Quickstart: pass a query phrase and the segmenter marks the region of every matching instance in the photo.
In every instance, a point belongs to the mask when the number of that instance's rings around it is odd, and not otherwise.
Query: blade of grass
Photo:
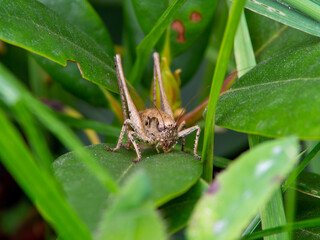
[[[51,224],[58,234],[64,239],[91,239],[89,232],[81,221],[71,209],[70,207],[57,189],[52,178],[45,172],[40,170],[38,166],[36,165],[35,160],[29,152],[20,135],[14,127],[8,120],[0,109],[0,124],[1,128],[0,135],[0,151],[1,161],[37,207],[44,218]]]
[[[232,48],[234,38],[238,25],[246,0],[234,0],[232,4],[223,38],[220,49],[215,70],[212,81],[208,106],[207,114],[205,124],[204,141],[202,155],[202,160],[204,164],[204,170],[202,176],[206,182],[211,182],[212,178],[213,164],[213,153],[214,131],[215,114],[215,110],[219,96],[221,87],[225,76]]]
[[[60,113],[55,113],[56,116],[63,122],[67,125],[75,128],[84,129],[90,129],[95,131],[96,132],[100,133],[105,134],[108,136],[118,137],[120,133],[120,129],[100,122],[88,119],[80,119],[76,118]]]
[[[235,36],[234,47],[234,51],[239,78],[247,72],[256,65],[256,62],[254,53],[249,32],[247,25],[246,19],[244,13],[242,13],[239,26],[237,32]]]
[[[297,9],[309,16],[313,18],[318,21],[320,21],[320,6],[316,3],[312,1],[306,0],[283,0],[283,1]]]
[[[272,228],[264,230],[259,231],[251,234],[252,235],[246,235],[241,238],[241,240],[247,240],[260,239],[260,238],[272,235],[279,233],[297,230],[301,228],[309,228],[316,227],[320,226],[320,218],[316,218],[316,219],[307,220],[291,223],[285,225],[279,226]]]
[[[84,149],[82,144],[79,139],[75,136],[71,130],[55,117],[53,111],[48,108],[34,98],[4,66],[0,64],[0,99],[2,98],[6,103],[10,107],[14,107],[17,102],[21,100],[28,108],[30,112],[33,112],[43,124],[45,126],[69,149],[75,151],[75,153],[93,175],[105,186],[107,190],[113,193],[117,192],[118,188],[118,185],[114,179],[102,168],[100,166],[88,152]]]
[[[275,193],[271,198],[260,210],[260,216],[263,230],[264,229],[266,229],[286,224],[286,218],[283,203],[282,193],[280,187],[279,187]],[[250,148],[252,148],[260,143],[264,142],[268,140],[268,138],[260,136],[254,135],[250,135],[248,136],[249,140],[249,144]],[[271,237],[267,237],[264,239],[269,240],[284,240],[289,239],[289,238],[288,234],[284,233],[282,234],[278,234]]]
[[[284,210],[283,202],[282,193],[280,188],[278,188],[274,195],[271,198],[260,210],[260,215],[263,229],[266,229],[286,224],[286,218]],[[289,239],[289,237],[287,233],[280,233],[282,234],[277,234],[273,236],[267,237],[266,236],[265,240],[284,240]]]
[[[16,115],[18,121],[22,127],[25,133],[30,145],[32,149],[35,154],[39,164],[46,172],[52,174],[52,166],[53,158],[47,145],[44,137],[36,123],[34,118],[25,106],[25,105],[20,102],[13,107],[14,114]]]
[[[303,160],[298,166],[289,176],[284,184],[282,188],[283,192],[287,190],[287,189],[296,179],[299,175],[305,168],[310,162],[318,153],[320,150],[320,141],[312,150]]]
[[[137,47],[136,52],[137,57],[134,64],[133,68],[129,77],[129,81],[134,85],[138,85],[141,79],[143,71],[147,63],[153,48],[156,44],[174,17],[177,12],[182,6],[185,0],[173,0],[169,6],[161,16],[155,24],[151,31],[147,35]]]
[[[28,94],[25,98],[29,108],[48,129],[69,149],[75,151],[75,154],[84,162],[87,167],[96,178],[105,186],[107,190],[113,193],[117,192],[118,188],[118,185],[112,177],[105,171],[83,147],[83,146],[79,139],[75,136],[71,130],[64,125],[64,124],[54,117],[54,113],[49,109]]]
[[[235,55],[239,78],[243,75],[256,65],[255,57],[246,21],[244,13],[242,15],[241,20],[237,32],[235,39],[234,48]],[[262,223],[262,228],[268,228],[281,225],[286,224],[286,219],[283,204],[282,193],[280,187],[267,203],[260,210],[260,216]],[[248,138],[249,138],[250,148],[251,148],[267,139],[259,136],[249,135]],[[277,239],[288,239],[288,234],[279,234],[277,235],[271,237],[273,238],[267,237],[266,240]],[[251,226],[254,227],[258,225],[254,224]]]

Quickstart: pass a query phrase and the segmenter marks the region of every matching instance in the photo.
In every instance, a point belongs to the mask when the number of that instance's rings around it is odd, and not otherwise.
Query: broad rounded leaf
[[[188,230],[188,239],[213,239],[217,240],[234,239],[238,239],[242,232],[259,210],[270,198],[275,190],[280,187],[281,182],[293,168],[298,160],[297,156],[299,147],[297,139],[293,137],[285,139],[271,141],[261,144],[242,155],[228,166],[227,169],[217,176],[209,188],[207,192],[198,202],[193,213]]]
[[[185,3],[176,15],[175,18],[171,24],[170,39],[170,47],[172,52],[172,56],[176,56],[188,49],[205,30],[213,15],[217,2],[216,0],[190,0],[185,2]],[[147,0],[131,0],[139,23],[144,33],[147,34],[152,28],[154,23],[158,19],[168,6],[170,1],[166,0],[149,1]],[[207,46],[203,46],[204,49]]]
[[[320,86],[320,44],[317,42],[306,44],[299,48],[291,49],[278,55],[268,59],[258,65],[242,77],[234,84],[232,89],[220,96],[217,108],[216,121],[217,125],[232,129],[237,131],[257,134],[272,137],[277,137],[286,136],[294,134],[298,136],[302,139],[320,139],[320,117],[319,112],[320,100],[319,96]]]
[[[15,1],[7,0],[0,0],[0,24],[2,27],[0,31],[0,39],[38,54],[47,58],[61,65],[66,66],[68,61],[76,62],[81,70],[82,77],[115,92],[118,92],[115,70],[112,57],[92,38],[78,28],[69,23],[56,13],[38,1],[30,0],[19,0]]]
[[[57,0],[53,1],[49,0],[41,0],[39,1],[50,8],[71,24],[79,28],[88,35],[94,39],[109,56],[114,56],[113,44],[108,32],[100,18],[89,3],[85,0]],[[69,62],[67,67],[63,67],[56,63],[38,55],[34,54],[34,56],[39,64],[47,71],[54,80],[58,82],[71,93],[89,103],[99,106],[106,106],[107,102],[106,98],[98,86],[82,78],[78,68],[75,64]]]
[[[199,178],[202,172],[202,166],[201,162],[191,155],[178,151],[174,151],[167,154],[157,154],[155,150],[146,150],[142,152],[142,160],[138,163],[133,163],[132,159],[136,157],[136,153],[132,150],[121,149],[117,152],[107,152],[103,144],[89,146],[86,148],[94,157],[102,167],[106,169],[120,184],[129,176],[135,172],[142,169],[146,172],[150,180],[153,191],[152,198],[155,204],[158,206],[187,191]],[[91,230],[94,230],[101,217],[102,210],[106,209],[109,204],[109,194],[101,184],[87,171],[85,166],[78,160],[72,152],[61,156],[54,163],[54,169],[56,177],[61,183],[65,192],[69,202]]]

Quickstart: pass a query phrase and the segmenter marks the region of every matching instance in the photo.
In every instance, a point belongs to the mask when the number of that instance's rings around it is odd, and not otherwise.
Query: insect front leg
[[[197,130],[195,141],[193,155],[199,159],[201,159],[201,158],[198,154],[197,156],[197,151],[198,143],[200,135],[201,129],[198,125],[191,127],[183,130],[179,132],[178,133],[178,137],[180,138],[184,138],[188,135],[196,130]]]
[[[125,132],[128,131],[127,124],[128,123],[126,123],[128,119],[124,122],[124,123],[122,127],[121,131],[117,144],[115,148],[111,148],[107,146],[105,146],[106,150],[108,151],[112,151],[113,152],[118,151],[122,145],[122,142],[124,135]]]
[[[184,120],[179,126],[178,129],[178,133],[185,129],[186,123]],[[181,151],[185,152],[189,152],[184,150],[185,144],[185,137],[182,137],[182,142]]]
[[[123,136],[124,138],[124,133],[127,132],[128,139],[133,145],[137,154],[137,158],[132,160],[135,162],[139,162],[141,158],[141,155],[140,150],[136,142],[137,141],[133,138],[136,137],[142,141],[147,143],[151,143],[153,141],[149,138],[148,138],[142,129],[130,119],[126,119],[123,125],[119,138],[117,145],[115,148],[110,148],[106,146],[106,149],[109,151],[118,151],[120,148],[122,144]],[[134,130],[128,130],[128,125],[133,129]]]

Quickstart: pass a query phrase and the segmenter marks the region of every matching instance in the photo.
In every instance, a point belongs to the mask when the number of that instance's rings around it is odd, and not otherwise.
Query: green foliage
[[[0,225],[0,238],[15,238],[22,236],[1,236],[23,229],[23,220],[30,224],[28,206],[33,204],[41,215],[43,229],[51,227],[53,231],[43,230],[43,238],[52,239],[182,239],[255,239],[268,236],[268,239],[317,239],[320,232],[319,175],[305,171],[307,166],[313,171],[320,147],[320,142],[309,149],[309,140],[319,140],[320,45],[319,0],[285,0],[281,1],[259,0],[236,0],[223,2],[208,0],[141,0],[108,1],[94,0],[0,0],[0,161],[31,201],[23,199],[12,207],[0,211],[6,213],[0,219],[7,222]],[[150,105],[148,100],[153,66],[149,61],[152,51],[158,51],[167,61],[162,67],[166,89],[175,89],[169,96],[175,107],[180,109],[180,94],[184,102],[189,102],[196,93],[198,86],[205,88],[212,79],[210,94],[200,89],[208,102],[200,105],[198,109],[208,108],[199,124],[202,129],[198,149],[203,158],[200,162],[192,154],[181,152],[179,144],[169,153],[157,152],[154,145],[141,150],[142,158],[137,164],[131,161],[137,156],[134,150],[121,149],[116,152],[108,152],[104,146],[114,146],[122,126],[113,118],[121,119],[121,104],[113,58],[116,52],[122,55],[124,72],[131,92],[134,85],[141,97],[131,94],[137,105]],[[225,74],[235,69],[235,61],[239,79],[222,84]],[[249,139],[251,149],[241,155],[248,146],[235,138],[240,135]],[[190,122],[203,114],[199,110],[184,117]],[[194,133],[187,136],[186,146],[194,146]],[[7,181],[0,179],[0,189],[6,189]],[[223,156],[214,156],[227,149],[234,149]],[[224,131],[216,125],[239,132]],[[179,74],[172,74],[178,67],[183,71]],[[260,231],[256,229],[260,222],[259,209],[262,222]],[[298,155],[298,138],[302,152]],[[179,86],[186,86],[180,93]],[[22,212],[18,206],[26,206]],[[268,137],[281,139],[271,141]]]
[[[175,151],[169,156],[162,154],[155,154],[155,151],[147,151],[142,153],[144,158],[136,165],[132,161],[136,156],[135,152],[121,149],[119,152],[107,152],[103,144],[99,145],[93,145],[86,148],[96,160],[101,167],[109,172],[113,178],[121,185],[129,177],[134,173],[143,169],[148,176],[152,189],[151,198],[156,206],[160,206],[164,203],[185,192],[195,183],[200,176],[202,171],[202,164],[191,155]],[[54,164],[54,169],[56,177],[63,187],[69,202],[91,230],[96,228],[104,209],[109,206],[109,194],[86,169],[80,161],[75,153],[68,153],[58,158]]]
[[[316,110],[320,103],[317,94],[319,91],[319,63],[319,43],[305,43],[299,48],[295,48],[281,53],[262,62],[241,78],[233,85],[232,89],[221,96],[218,103],[216,120],[218,125],[244,132],[273,137],[287,136],[294,134],[298,136],[302,139],[319,139],[320,135],[319,120],[319,115]]]
[[[254,148],[249,152],[242,155],[233,163],[223,173],[218,175],[209,188],[207,192],[197,204],[196,208],[192,217],[188,233],[190,239],[234,239],[241,234],[245,227],[255,215],[259,207],[269,199],[271,195],[278,186],[278,183],[281,182],[295,165],[297,163],[298,145],[297,139],[292,138],[271,141]]]
[[[289,3],[289,5],[282,2],[266,0],[261,0],[257,1],[248,1],[246,5],[247,8],[262,15],[282,23],[291,27],[319,37],[320,35],[320,27],[318,22],[310,17],[308,17],[313,15],[313,13],[310,14],[310,9],[309,9],[302,14],[298,11]],[[320,6],[317,4],[312,2],[312,0],[304,0],[298,2],[309,4],[308,2]],[[291,2],[297,2],[299,1],[286,0],[284,1]],[[316,9],[312,9],[311,11],[317,10]]]
[[[152,187],[148,179],[147,174],[143,171],[139,170],[132,176],[126,180],[126,183],[123,187],[119,195],[114,201],[114,202],[105,213],[100,224],[100,227],[97,239],[101,240],[106,239],[134,239],[138,240],[149,239],[161,240],[166,238],[165,229],[164,225],[156,211],[152,203]],[[124,232],[123,229],[127,229]]]

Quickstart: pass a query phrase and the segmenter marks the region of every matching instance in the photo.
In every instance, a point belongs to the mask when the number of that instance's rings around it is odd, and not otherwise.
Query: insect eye
[[[150,121],[150,118],[148,117],[145,123],[146,126],[149,125]]]

